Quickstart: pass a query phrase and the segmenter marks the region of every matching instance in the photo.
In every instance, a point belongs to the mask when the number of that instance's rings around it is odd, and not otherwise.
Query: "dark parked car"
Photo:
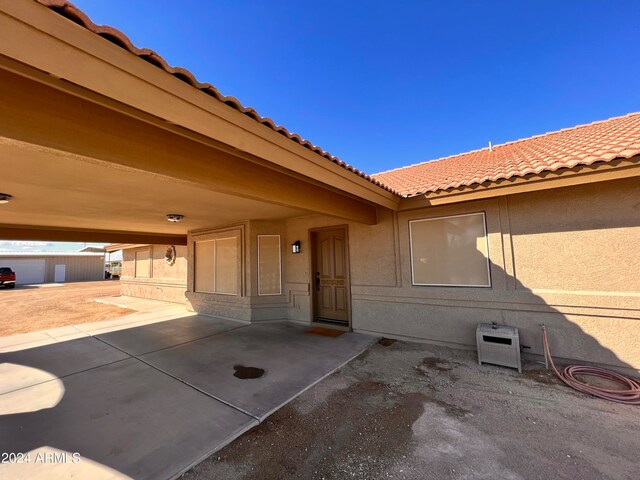
[[[11,268],[7,267],[0,267],[0,286],[8,288],[15,288],[16,276],[15,272],[13,272]]]

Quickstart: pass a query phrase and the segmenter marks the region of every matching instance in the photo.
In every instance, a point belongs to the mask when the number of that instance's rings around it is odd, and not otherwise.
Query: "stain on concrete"
[[[471,411],[457,405],[432,397],[426,397],[426,400],[430,402],[443,408],[445,413],[449,416],[460,420],[472,412]]]
[[[460,365],[458,362],[447,360],[437,357],[424,357],[419,365],[414,367],[416,373],[428,379],[427,387],[432,391],[437,391],[442,389],[451,387],[452,383],[457,381],[459,377],[451,371]]]
[[[536,369],[537,370],[524,370],[522,373],[522,377],[529,380],[532,380],[539,383],[547,385],[555,385],[561,382],[556,378],[554,373],[551,371],[540,370]]]
[[[447,361],[440,358],[434,357],[425,357],[422,361],[422,365],[430,369],[434,369],[440,372],[447,372],[452,370],[453,366]]]
[[[242,379],[255,379],[259,378],[263,376],[266,370],[260,368],[254,367],[249,367],[241,365],[236,365],[233,367],[235,371],[233,375],[237,378]]]
[[[378,344],[384,347],[388,347],[396,343],[396,340],[395,339],[385,338],[381,338],[378,342]]]
[[[110,450],[109,455],[112,456],[117,456],[123,453],[123,450],[117,447],[114,447]]]

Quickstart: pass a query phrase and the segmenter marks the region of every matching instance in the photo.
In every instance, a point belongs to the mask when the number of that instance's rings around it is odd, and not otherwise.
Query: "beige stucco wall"
[[[194,265],[194,241],[205,240],[221,232],[232,231],[238,231],[241,238],[242,252],[241,258],[242,270],[240,290],[240,295],[229,295],[209,293],[202,293],[194,291],[194,268],[189,269],[187,293],[188,309],[202,313],[222,317],[254,322],[270,320],[287,319],[289,308],[288,298],[284,286],[281,295],[272,295],[264,296],[258,295],[258,273],[257,236],[263,234],[280,235],[283,255],[287,245],[284,237],[285,227],[284,221],[249,221],[236,224],[220,226],[202,231],[190,232],[188,239],[188,253],[189,265]],[[284,264],[283,266],[283,284],[284,282]]]
[[[630,179],[625,181],[609,182],[514,196],[509,198],[509,213],[513,250],[519,289],[565,291],[640,292],[640,237],[638,229],[640,225],[640,179]],[[535,252],[545,252],[533,262],[527,260]]]
[[[170,266],[165,259],[165,253],[169,245],[151,245],[143,247],[133,248],[123,250],[123,262],[120,282],[122,295],[154,299],[177,303],[187,303],[185,298],[187,271],[187,246],[176,246],[176,262]],[[150,250],[151,265],[149,278],[135,278],[135,253],[144,250]]]
[[[240,229],[242,237],[242,293],[237,296],[193,293],[193,268],[189,269],[187,295],[189,308],[199,312],[248,321],[286,319],[306,323],[312,322],[310,229],[342,225],[348,227],[352,301],[352,326],[353,330],[467,348],[475,348],[475,326],[481,322],[495,322],[519,327],[525,354],[542,355],[541,324],[548,326],[553,353],[558,357],[608,365],[622,369],[640,369],[640,225],[640,205],[637,200],[638,182],[632,178],[439,206],[426,206],[396,213],[380,207],[378,225],[368,226],[321,215],[312,215],[277,221],[246,222],[189,233],[189,264],[193,266],[193,241],[226,228]],[[409,220],[470,213],[483,211],[486,215],[491,279],[491,288],[412,286],[410,269]],[[257,234],[280,234],[282,239],[283,266],[283,294],[269,297],[257,296]],[[298,239],[302,242],[301,254],[290,253],[290,244]]]
[[[475,346],[476,323],[493,321],[519,327],[525,353],[542,354],[540,326],[543,322],[549,329],[552,350],[557,356],[623,367],[640,369],[640,254],[640,210],[638,180],[627,179],[406,211],[397,214],[381,209],[379,225],[348,224],[352,281],[352,327],[356,330],[465,347]],[[438,287],[411,286],[408,220],[476,212],[486,212],[492,288]],[[286,287],[290,301],[289,318],[305,322],[311,320],[309,229],[345,223],[328,217],[308,216],[287,221],[287,239],[303,239],[302,254],[286,256]]]

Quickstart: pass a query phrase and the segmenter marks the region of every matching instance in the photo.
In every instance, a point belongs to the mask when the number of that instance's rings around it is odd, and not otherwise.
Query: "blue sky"
[[[34,241],[0,241],[0,253],[5,252],[77,252],[85,246],[101,246],[106,245],[103,243],[92,243],[70,242],[56,242]],[[121,260],[122,256],[121,253],[113,253],[110,258],[113,260]]]
[[[97,23],[109,24],[123,30],[137,46],[155,49],[173,65],[189,68],[199,80],[215,84],[224,94],[231,95],[356,167],[371,173],[484,147],[490,139],[495,144],[640,110],[640,2],[636,1],[385,1],[264,2],[260,1],[76,0],[77,4]]]
[[[125,32],[137,46],[155,49],[172,65],[189,68],[200,81],[210,82],[227,95],[232,96],[369,174],[487,146],[487,142],[499,143],[640,110],[640,28],[640,1],[573,1],[326,1],[320,2],[276,1],[74,0],[96,23],[112,25]]]

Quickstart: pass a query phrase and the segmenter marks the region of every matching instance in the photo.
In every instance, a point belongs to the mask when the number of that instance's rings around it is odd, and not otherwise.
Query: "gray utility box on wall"
[[[477,341],[478,359],[479,364],[487,363],[516,368],[521,374],[521,360],[518,328],[492,324],[478,324],[476,332]]]

